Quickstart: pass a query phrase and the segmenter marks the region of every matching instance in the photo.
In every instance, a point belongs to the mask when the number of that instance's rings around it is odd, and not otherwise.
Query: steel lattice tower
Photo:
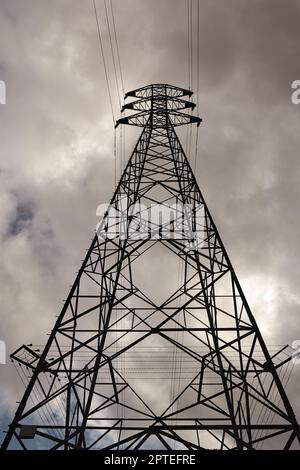
[[[266,448],[288,448],[300,442],[299,427],[278,372],[284,361],[280,361],[280,352],[271,356],[245,298],[234,270],[175,131],[175,126],[201,122],[200,118],[182,112],[187,108],[194,108],[194,104],[183,97],[191,98],[192,92],[173,86],[162,84],[147,86],[128,93],[125,97],[137,98],[123,107],[136,112],[116,122],[142,127],[141,134],[96,233],[61,312],[42,352],[36,350],[30,345],[21,347],[10,357],[29,373],[29,382],[1,448],[84,449],[139,449],[143,448],[184,449],[258,449],[262,443]],[[157,282],[157,271],[151,272],[151,263],[159,261],[170,264],[167,276]],[[182,275],[179,285],[175,282],[174,262],[179,263]],[[163,294],[158,299],[151,290],[154,284]]]

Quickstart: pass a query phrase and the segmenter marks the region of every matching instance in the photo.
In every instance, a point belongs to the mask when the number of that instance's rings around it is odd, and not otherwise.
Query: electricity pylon
[[[279,374],[280,369],[288,360],[280,361],[282,350],[271,356],[258,328],[175,130],[175,126],[202,122],[199,118],[183,111],[194,106],[189,100],[192,92],[173,86],[162,84],[146,86],[129,93],[124,97],[136,98],[123,107],[134,112],[116,123],[142,127],[142,131],[109,205],[98,210],[103,216],[67,299],[43,350],[37,350],[31,345],[23,346],[10,356],[24,372],[29,382],[1,448],[42,449],[193,449],[213,448],[226,449],[289,448],[299,443],[300,435],[299,427]]]

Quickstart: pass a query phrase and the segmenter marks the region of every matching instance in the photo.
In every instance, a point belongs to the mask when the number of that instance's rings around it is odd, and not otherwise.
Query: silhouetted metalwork
[[[120,119],[117,124],[130,124],[143,129],[84,260],[67,299],[44,348],[38,349],[31,345],[21,347],[11,357],[20,370],[24,370],[29,382],[3,443],[3,448],[84,449],[140,449],[144,448],[185,449],[219,448],[224,449],[290,448],[300,441],[299,427],[279,375],[280,370],[290,359],[284,350],[269,352],[245,298],[236,275],[176,133],[175,126],[202,122],[199,118],[182,111],[195,106],[184,98],[193,95],[190,91],[164,84],[146,86],[126,94],[136,100],[125,104],[124,109],[135,111],[131,116]]]

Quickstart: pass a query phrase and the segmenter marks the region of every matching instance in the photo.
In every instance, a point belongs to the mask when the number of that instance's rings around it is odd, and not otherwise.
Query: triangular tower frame
[[[118,184],[110,204],[106,209],[101,208],[103,217],[62,310],[43,350],[38,352],[31,346],[23,346],[10,357],[26,370],[29,382],[1,448],[84,449],[135,449],[152,448],[200,450],[207,447],[225,449],[290,448],[300,442],[299,427],[278,372],[283,363],[277,354],[271,356],[257,325],[175,130],[176,126],[194,123],[200,124],[201,119],[182,111],[195,106],[184,97],[191,98],[191,91],[165,84],[155,84],[132,91],[125,96],[137,99],[126,104],[123,109],[136,111],[131,115],[116,122],[142,127],[142,132]],[[162,300],[154,300],[144,291],[141,272],[135,268],[155,246],[181,262],[183,282]],[[168,365],[163,369],[166,377],[133,378],[130,370],[148,372],[164,362]],[[163,282],[166,288],[173,275],[171,267],[168,276]]]

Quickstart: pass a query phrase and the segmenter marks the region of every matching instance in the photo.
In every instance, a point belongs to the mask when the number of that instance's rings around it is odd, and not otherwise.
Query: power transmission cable
[[[121,63],[119,43],[117,32],[116,22],[115,17],[114,11],[113,4],[112,0],[110,0],[110,5],[112,20],[115,41],[117,54],[117,60],[120,78],[120,82],[122,88],[123,98],[125,94],[124,80],[123,75],[124,77]],[[121,170],[122,172],[125,166],[125,127],[121,126],[120,127],[120,162]],[[123,112],[125,111],[121,112],[121,117],[123,117]]]
[[[121,64],[119,46],[117,32],[115,17],[114,13],[112,0],[110,0],[110,4],[112,19],[114,34],[116,44],[117,56],[119,68],[120,76],[121,83],[123,96],[125,95],[124,81],[123,76],[122,68]]]
[[[115,121],[113,109],[112,98],[109,82],[107,69],[106,62],[103,45],[98,15],[96,4],[96,0],[93,0],[94,11],[97,27],[99,43],[102,58],[104,69],[107,87],[108,92],[109,100],[112,116],[113,121],[113,125],[115,125]]]
[[[117,94],[120,110],[121,108],[121,102],[119,86],[115,57],[112,39],[110,24],[109,19],[108,11],[107,7],[106,0],[103,0],[104,2],[105,13],[108,31],[110,45],[112,60],[115,78]]]
[[[46,404],[46,412],[44,408],[38,408],[38,413],[44,424],[45,425],[47,425],[47,417],[51,419],[54,426],[58,424],[53,418],[53,416],[49,410],[49,408]],[[34,406],[38,406],[37,405],[40,401],[40,394],[38,397],[37,393],[38,391],[36,386],[32,391],[35,397],[36,401],[36,404],[34,401],[32,397],[31,398],[32,401]],[[22,365],[21,364],[20,370],[21,370],[25,380],[28,384],[29,383],[29,379],[22,367]],[[60,439],[60,437],[57,430],[55,429],[54,429],[49,432],[58,439]],[[47,410],[47,415],[46,413]],[[43,417],[44,414],[44,419]]]
[[[19,370],[19,368],[16,366],[15,361],[12,361],[13,364],[16,370],[18,375],[22,382],[22,383],[25,388],[27,387],[26,382],[28,383],[28,378],[22,369],[21,365],[19,362],[20,371],[21,369],[24,376],[24,380]],[[37,412],[42,422],[46,427],[47,423],[41,413],[41,409],[38,409]],[[31,394],[31,400],[34,406],[36,406],[36,404]],[[45,416],[45,411],[44,414]],[[52,430],[51,431],[52,433]]]
[[[199,0],[197,0],[197,81],[196,85],[197,99],[197,103],[198,115],[200,111],[200,13]],[[197,126],[196,133],[195,157],[194,172],[196,173],[197,164],[198,148],[199,126]]]
[[[286,387],[293,369],[293,364],[292,364],[288,375],[289,364],[290,365],[289,363],[288,365],[285,369],[281,378],[281,381],[284,387]],[[274,419],[274,413],[272,417],[271,416],[271,415],[272,411],[272,410],[266,408],[263,413],[261,423],[263,424],[267,424],[270,418],[271,417],[271,421],[270,425],[272,423]],[[274,405],[278,406],[280,401],[279,390],[274,387],[270,397],[270,399]],[[259,438],[263,436],[264,431],[262,430],[257,432],[257,438]],[[262,446],[264,441],[261,441],[258,447],[258,451]],[[284,382],[287,375],[287,379],[285,383]],[[281,370],[278,375],[280,376],[280,375]]]
[[[193,75],[194,71],[193,64],[193,0],[190,0],[190,7],[189,9],[190,13],[189,17],[190,25],[189,29],[190,39],[189,44],[190,42],[190,89],[192,92],[193,88]],[[188,126],[189,131],[188,148],[187,152],[190,160],[190,162],[192,157],[191,152],[192,132],[193,126]],[[188,114],[193,114],[193,109],[190,113]]]
[[[119,47],[116,27],[115,18],[112,1],[110,0],[110,8],[112,28],[113,32],[111,32],[111,26],[109,18],[109,14],[107,6],[106,0],[104,0],[104,5],[107,25],[109,38],[112,61],[115,79],[118,100],[120,111],[121,109],[121,98],[120,87],[124,96],[125,92],[124,91],[124,86],[122,69],[121,64]],[[114,156],[116,160],[119,160],[119,172],[118,174],[117,165],[118,161],[116,161],[115,167],[115,171],[120,177],[123,169],[123,143],[122,145],[123,137],[123,125],[120,128],[120,143],[119,147],[120,159],[117,158],[117,148],[115,148],[115,154]],[[116,183],[116,176],[115,178],[115,185]],[[120,79],[120,85],[118,84]]]
[[[97,27],[99,43],[102,58],[104,69],[107,87],[109,99],[110,106],[111,110],[114,129],[114,145],[113,143],[114,151],[114,183],[116,187],[116,178],[117,180],[116,171],[116,147],[115,142],[116,138],[115,121],[114,113],[113,109],[112,96],[109,83],[108,74],[104,50],[99,21],[97,9],[95,0],[93,0],[94,11]]]
[[[188,75],[188,88],[191,92],[191,73],[190,52],[190,0],[186,0],[187,14],[187,59],[188,65],[187,63]],[[186,139],[187,158],[189,158],[188,149],[188,142],[189,130],[187,126],[186,133]]]

